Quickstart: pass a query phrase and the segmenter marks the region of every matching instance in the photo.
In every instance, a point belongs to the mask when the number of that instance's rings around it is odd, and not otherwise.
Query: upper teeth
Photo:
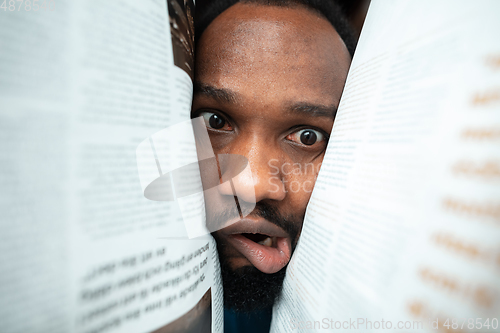
[[[257,243],[259,244],[270,247],[271,245],[272,247],[272,239],[269,237],[267,237],[267,238]]]

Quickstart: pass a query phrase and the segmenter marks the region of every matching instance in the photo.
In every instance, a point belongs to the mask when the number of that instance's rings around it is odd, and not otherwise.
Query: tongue
[[[230,237],[233,244],[256,268],[265,273],[270,274],[277,272],[286,266],[291,256],[291,245],[288,238],[280,237],[276,238],[276,247],[271,247],[259,244],[240,234],[235,234]]]

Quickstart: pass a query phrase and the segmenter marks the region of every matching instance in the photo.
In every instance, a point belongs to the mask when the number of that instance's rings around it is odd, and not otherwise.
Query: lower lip
[[[264,273],[271,274],[280,271],[289,262],[291,255],[291,245],[288,238],[278,237],[276,241],[276,247],[269,247],[257,243],[240,234],[233,234],[228,237],[229,242],[242,254],[249,260],[251,264]]]

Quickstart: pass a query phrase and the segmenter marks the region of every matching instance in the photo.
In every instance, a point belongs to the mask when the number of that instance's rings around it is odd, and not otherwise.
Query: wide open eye
[[[317,143],[320,143],[326,140],[326,136],[324,134],[317,130],[311,129],[302,129],[290,134],[286,137],[287,139],[303,145],[310,146],[311,146]]]
[[[205,111],[200,113],[201,116],[203,116],[206,126],[213,129],[227,131],[231,131],[232,129],[227,120],[223,117],[222,116],[212,112]]]

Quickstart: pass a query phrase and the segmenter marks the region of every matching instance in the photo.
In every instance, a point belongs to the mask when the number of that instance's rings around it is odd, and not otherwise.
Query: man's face
[[[233,154],[247,157],[252,176],[234,178],[232,186],[221,187],[220,194],[233,199],[235,187],[240,201],[245,200],[245,192],[251,202],[254,193],[256,206],[250,214],[239,221],[213,233],[217,241],[222,268],[234,277],[251,272],[265,283],[268,276],[278,275],[281,283],[285,267],[298,240],[307,204],[323,158],[350,63],[350,56],[342,40],[329,22],[315,13],[302,7],[287,8],[238,3],[219,15],[204,32],[197,46],[195,84],[192,117],[204,116],[214,154]],[[221,213],[217,200],[206,196],[207,218],[224,224],[227,214]],[[225,169],[221,166],[219,171],[224,178]]]

